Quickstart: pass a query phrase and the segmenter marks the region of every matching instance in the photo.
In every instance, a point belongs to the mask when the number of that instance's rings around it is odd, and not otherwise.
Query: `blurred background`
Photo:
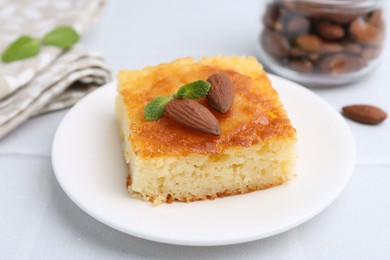
[[[66,109],[32,118],[0,140],[0,258],[8,259],[60,259],[144,259],[148,258],[171,259],[384,259],[390,259],[389,188],[390,128],[389,119],[380,125],[373,127],[363,125],[347,120],[357,144],[357,162],[352,181],[337,201],[322,213],[306,223],[288,232],[255,242],[221,247],[186,247],[160,244],[129,236],[106,226],[92,218],[71,201],[62,190],[54,176],[51,163],[51,149],[53,137],[58,126],[69,109]],[[199,57],[213,55],[250,55],[258,57],[257,51],[261,20],[265,0],[128,0],[107,0],[101,14],[82,36],[81,43],[102,55],[115,77],[120,69],[137,69],[186,56]],[[344,105],[360,103],[375,104],[390,113],[389,91],[390,45],[387,39],[381,65],[371,73],[354,84],[335,88],[318,88],[312,90],[339,111]],[[385,18],[390,17],[390,1],[384,0],[386,7]],[[2,11],[6,0],[0,0],[0,24]],[[386,35],[390,35],[389,22]],[[55,3],[67,3],[60,0]],[[16,0],[11,3],[20,3]]]
[[[132,69],[154,64],[180,57],[187,56],[201,57],[211,55],[255,55],[261,17],[263,5],[262,1],[247,0],[243,1],[228,0],[198,1],[194,0],[182,1],[175,1],[141,0],[129,1],[109,0],[101,16],[84,37],[82,42],[103,54],[115,72],[124,68]]]
[[[124,68],[138,68],[184,56],[191,56],[198,57],[210,55],[252,55],[257,56],[258,40],[260,32],[261,21],[266,1],[246,0],[242,1],[228,0],[198,1],[194,0],[180,1],[137,0],[129,1],[109,0],[101,16],[86,34],[82,41],[92,48],[102,53],[115,72]],[[384,1],[386,5],[386,14],[389,14],[390,1]],[[389,25],[386,32],[390,32]],[[388,56],[388,50],[384,55]],[[384,14],[385,18],[390,16]]]

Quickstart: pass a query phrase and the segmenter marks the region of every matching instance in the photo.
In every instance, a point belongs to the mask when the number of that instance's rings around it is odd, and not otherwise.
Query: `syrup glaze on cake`
[[[271,87],[271,83],[262,68],[254,58],[228,57],[216,57],[214,58],[204,58],[199,61],[188,58],[179,59],[171,63],[150,67],[136,71],[121,71],[118,77],[119,81],[119,91],[126,106],[127,117],[131,119],[131,133],[128,137],[135,155],[144,158],[171,156],[185,156],[192,153],[205,154],[219,154],[229,147],[241,146],[246,147],[265,142],[270,139],[295,138],[295,130],[292,126],[286,114],[275,90]],[[144,108],[149,101],[158,96],[166,96],[177,91],[182,85],[201,79],[206,80],[210,75],[223,71],[229,75],[234,85],[235,95],[233,106],[227,113],[222,114],[212,109],[207,103],[205,98],[198,101],[210,109],[220,123],[222,132],[221,136],[212,136],[183,127],[165,115],[156,121],[144,121]]]

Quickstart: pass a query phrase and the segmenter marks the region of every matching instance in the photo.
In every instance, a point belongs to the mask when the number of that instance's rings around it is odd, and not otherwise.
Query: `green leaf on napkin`
[[[11,62],[28,58],[35,56],[39,53],[41,44],[40,40],[31,37],[27,35],[22,35],[8,46],[3,53],[1,58],[3,62]],[[78,42],[80,38],[79,34],[70,26],[59,26],[54,29],[45,35],[42,42],[47,45],[52,45],[60,48],[65,49],[71,48],[74,44]]]
[[[29,36],[23,35],[9,45],[3,53],[2,56],[2,61],[5,62],[11,62],[27,58],[32,57],[38,54],[40,49],[40,44],[39,40],[31,37]]]
[[[67,26],[59,26],[54,29],[45,35],[43,39],[43,43],[46,45],[52,45],[60,48],[67,49],[71,47],[76,43],[79,41],[80,37],[78,33],[71,27]]]

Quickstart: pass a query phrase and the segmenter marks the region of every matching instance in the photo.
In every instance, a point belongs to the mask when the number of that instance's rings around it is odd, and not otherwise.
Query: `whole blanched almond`
[[[216,117],[205,107],[194,100],[188,99],[177,99],[175,98],[168,103],[165,108],[165,111],[169,116],[171,118],[178,123],[184,126],[195,130],[214,135],[221,135],[221,129],[218,121]]]
[[[346,117],[351,119],[352,120],[365,124],[375,125],[380,123],[385,120],[387,116],[386,112],[379,108],[374,106],[368,105],[349,105],[351,106],[347,106],[343,107],[343,113]]]
[[[218,73],[210,76],[207,80],[211,85],[210,91],[208,93],[207,98],[208,102],[213,108],[222,113],[226,113],[231,107],[233,103],[234,99],[234,88],[229,76],[225,73]]]

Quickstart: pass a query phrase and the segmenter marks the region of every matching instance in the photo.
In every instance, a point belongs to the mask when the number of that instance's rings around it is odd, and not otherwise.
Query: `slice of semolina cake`
[[[220,57],[205,57],[199,61],[189,58],[183,58],[156,66],[147,67],[142,70],[121,71],[118,76],[118,94],[116,102],[116,112],[120,125],[124,154],[129,170],[129,176],[127,182],[128,191],[134,196],[157,204],[175,201],[189,202],[251,192],[279,185],[293,176],[296,157],[296,131],[290,122],[276,91],[272,88],[271,83],[261,65],[252,57]],[[235,95],[233,103],[229,111],[223,114],[213,109],[207,102],[206,97],[196,100],[211,111],[220,124],[220,135],[215,136],[185,127],[166,115],[154,121],[145,121],[144,108],[156,96],[167,96],[176,92],[182,85],[199,80],[204,80],[216,73],[224,73],[228,75],[233,85]]]

